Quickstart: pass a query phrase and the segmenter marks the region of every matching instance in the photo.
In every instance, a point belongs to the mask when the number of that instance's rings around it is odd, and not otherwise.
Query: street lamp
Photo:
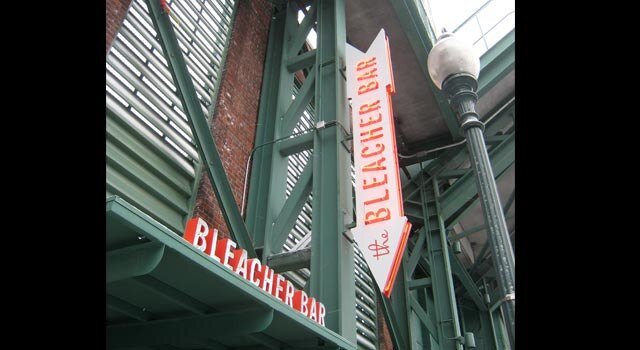
[[[436,86],[448,95],[450,106],[455,112],[466,139],[473,169],[476,175],[476,184],[478,188],[485,221],[488,227],[488,236],[499,287],[501,292],[501,299],[511,345],[515,349],[515,262],[512,248],[493,173],[486,148],[483,134],[484,126],[474,108],[478,98],[476,93],[477,85],[477,79],[480,69],[480,61],[473,51],[472,47],[460,41],[451,33],[444,33],[438,40],[430,52],[427,60],[428,70],[431,77]]]

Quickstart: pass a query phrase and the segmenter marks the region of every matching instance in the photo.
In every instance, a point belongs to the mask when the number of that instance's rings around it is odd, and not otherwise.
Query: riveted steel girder
[[[343,234],[347,225],[353,222],[353,213],[350,153],[340,144],[346,137],[340,127],[322,128],[315,132],[313,158],[313,196],[310,291],[313,296],[324,302],[326,309],[325,326],[337,332],[349,341],[356,342],[355,312],[354,251],[352,242]],[[346,83],[340,71],[344,67],[346,39],[345,6],[344,0],[315,1],[317,8],[317,29],[315,105],[317,121],[336,122],[342,125],[349,125],[348,105],[346,94]]]

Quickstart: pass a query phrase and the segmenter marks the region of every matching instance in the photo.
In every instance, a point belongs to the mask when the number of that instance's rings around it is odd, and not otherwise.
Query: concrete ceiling
[[[346,20],[347,42],[362,51],[366,51],[380,30],[384,29],[389,39],[396,93],[392,98],[393,107],[396,123],[397,145],[400,152],[406,154],[409,150],[408,145],[411,145],[411,152],[421,151],[416,145],[442,144],[452,142],[452,137],[447,127],[423,69],[427,62],[419,62],[396,13],[389,0],[346,0]],[[478,101],[477,110],[482,119],[488,117],[487,113],[506,102],[515,90],[515,68],[483,95]]]
[[[419,62],[389,0],[351,0],[346,2],[346,14],[347,42],[362,51],[366,51],[381,29],[385,30],[389,40],[396,93],[392,98],[393,108],[396,120],[396,129],[399,134],[398,141],[399,149],[403,149],[402,143],[410,143],[447,136],[449,131],[441,115],[433,93],[422,70],[421,65],[426,65],[426,62]]]

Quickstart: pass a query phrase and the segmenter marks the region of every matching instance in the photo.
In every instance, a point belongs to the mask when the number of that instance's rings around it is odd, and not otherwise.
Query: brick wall
[[[106,0],[106,53],[108,53],[110,46],[118,31],[125,17],[130,4],[132,0]]]
[[[271,4],[266,0],[238,0],[238,7],[217,102],[211,127],[215,142],[236,201],[240,209],[243,194],[246,163],[253,147],[262,79],[271,13]],[[197,195],[193,216],[199,216],[219,229],[221,236],[228,236],[228,231],[207,174],[203,171]]]

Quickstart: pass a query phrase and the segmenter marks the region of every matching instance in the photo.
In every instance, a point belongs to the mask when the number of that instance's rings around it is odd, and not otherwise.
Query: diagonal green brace
[[[279,253],[286,240],[287,237],[294,225],[297,218],[312,190],[313,169],[312,162],[308,162],[304,168],[301,175],[296,183],[276,220],[274,222],[269,250],[275,253]]]
[[[195,140],[200,157],[206,170],[219,203],[226,223],[234,240],[253,258],[256,254],[251,241],[246,227],[234,198],[231,188],[213,138],[197,97],[193,82],[188,72],[184,58],[168,15],[161,9],[159,1],[153,0],[147,0],[155,30],[158,32],[158,36],[173,79],[176,85]]]

